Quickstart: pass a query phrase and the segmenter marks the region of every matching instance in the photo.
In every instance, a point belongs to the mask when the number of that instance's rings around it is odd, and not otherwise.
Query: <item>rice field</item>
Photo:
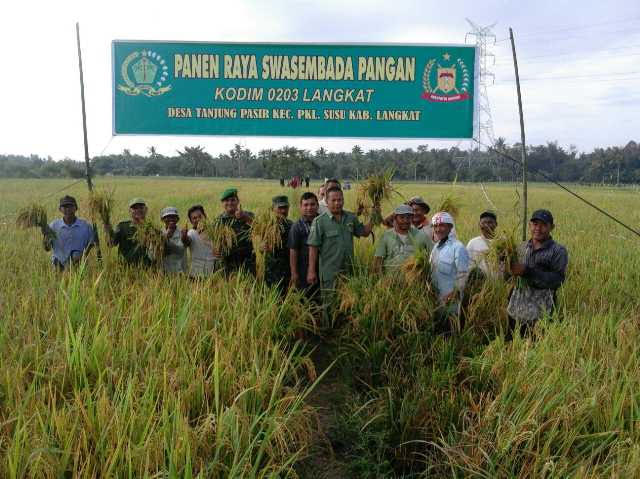
[[[44,204],[49,220],[58,217],[58,198],[69,193],[79,201],[79,217],[90,218],[89,197],[83,182],[61,191],[67,180],[0,180],[0,478],[110,477],[201,478],[349,477],[620,478],[640,476],[640,239],[551,185],[530,185],[529,208],[550,208],[557,222],[554,238],[569,249],[569,268],[556,317],[539,325],[536,342],[517,337],[510,344],[504,341],[507,283],[485,283],[471,301],[467,325],[450,338],[433,331],[434,298],[414,275],[380,276],[370,274],[374,246],[369,238],[356,241],[356,273],[341,284],[336,307],[340,319],[330,328],[320,322],[298,293],[284,299],[251,277],[215,275],[201,282],[122,267],[102,236],[102,263],[93,255],[73,272],[59,274],[50,267],[39,229],[15,226],[19,209],[34,203]],[[141,195],[149,204],[149,217],[159,224],[159,211],[166,206],[178,207],[183,225],[188,207],[203,203],[210,218],[221,211],[218,195],[227,187],[237,186],[243,210],[268,209],[273,195],[288,194],[292,202],[291,218],[296,220],[299,192],[280,188],[277,182],[162,178],[96,178],[97,187],[113,193],[112,223],[127,219],[127,200]],[[454,198],[459,206],[456,229],[463,243],[478,235],[477,218],[484,209],[497,209],[499,229],[521,233],[517,218],[521,208],[514,185],[442,184],[393,184],[403,197],[422,196],[433,207]],[[575,187],[584,196],[636,228],[640,228],[640,192],[636,189]],[[383,217],[403,200],[391,192],[392,200],[382,202]],[[346,208],[355,210],[357,187],[346,192]]]

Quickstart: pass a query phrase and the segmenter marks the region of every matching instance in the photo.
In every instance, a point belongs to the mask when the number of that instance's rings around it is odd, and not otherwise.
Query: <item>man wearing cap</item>
[[[327,203],[329,211],[320,215],[313,220],[307,244],[309,245],[309,266],[307,274],[307,284],[314,284],[319,281],[322,294],[323,309],[325,320],[330,319],[329,308],[333,300],[335,292],[335,282],[339,275],[351,271],[353,259],[353,237],[365,237],[371,234],[372,227],[371,223],[364,225],[359,221],[356,215],[343,209],[344,199],[342,190],[335,186],[328,189],[326,193]],[[319,268],[315,268],[319,259]]]
[[[305,295],[311,300],[318,300],[318,283],[311,285],[307,283],[307,275],[309,264],[309,249],[307,242],[313,220],[318,216],[318,200],[315,194],[311,192],[306,192],[301,196],[300,203],[300,218],[291,228],[288,240],[290,269],[292,286],[304,291]]]
[[[279,195],[272,198],[272,205],[273,211],[278,219],[281,235],[281,241],[280,246],[267,253],[265,260],[265,281],[268,286],[276,286],[284,296],[291,282],[291,272],[289,264],[289,249],[287,243],[289,235],[293,222],[288,219],[289,208],[290,208],[288,197],[284,195]]]
[[[153,262],[147,250],[144,246],[139,244],[135,237],[137,226],[141,224],[146,220],[147,208],[145,200],[141,198],[134,198],[129,203],[129,211],[131,219],[118,223],[115,229],[109,224],[104,224],[104,228],[109,245],[113,247],[117,246],[119,254],[126,264],[133,265],[138,265],[151,266]]]
[[[490,271],[486,258],[490,244],[494,236],[498,224],[496,214],[490,211],[486,211],[480,214],[479,227],[481,235],[470,240],[467,245],[467,249],[470,259],[470,270],[479,269],[484,277],[491,276],[498,277],[495,272]]]
[[[188,229],[179,230],[177,227],[179,220],[179,216],[177,208],[169,206],[165,208],[161,211],[161,219],[165,225],[164,233],[166,241],[165,255],[163,259],[163,271],[170,273],[181,273],[187,270],[185,248],[189,246],[191,241],[188,235]]]
[[[433,245],[431,239],[426,236],[423,231],[419,230],[412,225],[413,209],[409,205],[404,204],[399,206],[394,210],[393,217],[393,229],[385,231],[378,241],[376,247],[374,255],[374,271],[378,273],[382,271],[383,266],[385,271],[394,270],[398,268],[411,256],[420,248],[426,249],[430,252]]]
[[[531,239],[521,244],[518,249],[519,262],[511,266],[511,274],[524,280],[512,291],[507,308],[510,324],[510,330],[506,339],[511,339],[511,333],[519,323],[521,336],[527,334],[543,316],[552,314],[556,303],[556,292],[565,280],[565,275],[568,262],[568,253],[565,247],[555,242],[550,234],[555,227],[553,217],[550,211],[541,209],[533,213],[529,222],[529,230]]]
[[[237,188],[229,188],[224,191],[220,197],[224,210],[218,218],[222,223],[231,227],[236,235],[236,241],[228,254],[222,257],[225,271],[227,274],[238,270],[242,268],[251,273],[255,274],[255,257],[251,240],[251,224],[254,217],[253,213],[247,211],[243,211],[240,203]],[[214,252],[216,256],[220,256],[218,252]]]
[[[95,243],[95,234],[91,225],[84,220],[76,217],[77,205],[76,199],[70,196],[65,196],[60,199],[59,205],[59,209],[62,214],[62,218],[56,219],[49,224],[49,229],[55,233],[55,239],[50,235],[45,235],[43,245],[46,251],[53,251],[51,258],[51,263],[59,269],[64,270],[71,263],[77,263],[82,257],[88,253]]]
[[[467,251],[463,244],[451,235],[454,225],[453,217],[448,212],[438,212],[432,218],[433,234],[436,243],[431,252],[430,260],[432,267],[432,280],[438,291],[442,309],[442,319],[453,316],[458,317],[460,313],[460,304],[461,294],[464,289],[469,269],[469,259]],[[445,324],[445,328],[449,326]]]

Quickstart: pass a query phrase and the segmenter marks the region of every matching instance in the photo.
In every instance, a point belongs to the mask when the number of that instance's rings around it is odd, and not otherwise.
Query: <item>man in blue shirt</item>
[[[77,205],[76,199],[68,195],[60,199],[59,209],[63,216],[62,218],[54,220],[49,224],[49,228],[55,233],[55,237],[45,236],[44,243],[44,247],[46,251],[53,250],[51,261],[53,265],[62,270],[68,267],[70,263],[77,263],[86,255],[93,246],[95,242],[95,234],[92,227],[84,220],[76,217]]]

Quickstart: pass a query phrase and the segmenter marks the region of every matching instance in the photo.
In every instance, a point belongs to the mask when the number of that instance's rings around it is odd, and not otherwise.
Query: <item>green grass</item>
[[[317,441],[318,413],[308,396],[326,380],[313,362],[310,342],[298,340],[300,330],[315,330],[315,319],[299,296],[291,295],[280,305],[277,293],[248,278],[214,276],[200,283],[122,268],[103,240],[103,264],[93,256],[78,270],[60,275],[50,268],[38,229],[21,230],[15,224],[17,210],[34,201],[45,204],[49,219],[57,217],[58,197],[68,193],[78,198],[80,217],[88,217],[88,196],[83,183],[59,192],[68,183],[61,180],[0,180],[0,477],[294,477]],[[340,459],[348,463],[350,477],[634,477],[640,475],[640,320],[638,239],[562,192],[546,185],[531,185],[530,208],[551,208],[558,224],[554,237],[569,248],[570,264],[566,283],[560,291],[558,317],[542,323],[536,343],[518,338],[506,345],[502,336],[507,285],[485,284],[463,333],[447,339],[433,334],[432,301],[419,285],[369,275],[373,247],[369,238],[356,245],[358,268],[338,299],[343,303],[344,326],[334,336],[337,378],[348,387],[347,400],[334,406],[333,440],[341,439]],[[154,222],[163,206],[177,206],[184,223],[189,205],[203,203],[210,217],[221,211],[218,196],[227,186],[238,186],[243,210],[268,207],[274,194],[292,192],[268,181],[228,181],[163,178],[97,178],[98,186],[114,191],[113,223],[127,218],[127,199],[141,195],[148,201]],[[422,195],[432,206],[449,194],[459,199],[461,208],[456,227],[464,242],[477,235],[477,217],[489,206],[479,185],[395,185],[404,196]],[[640,224],[640,197],[634,189],[577,188],[584,196],[636,227]],[[484,185],[497,210],[501,230],[518,228],[514,185]],[[346,194],[347,207],[355,206],[355,188]],[[382,202],[383,214],[396,205]]]

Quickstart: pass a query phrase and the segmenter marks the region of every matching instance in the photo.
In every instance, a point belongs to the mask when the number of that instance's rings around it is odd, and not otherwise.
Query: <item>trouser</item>
[[[435,333],[438,334],[450,334],[455,331],[457,332],[461,331],[463,324],[462,325],[461,305],[460,300],[452,301],[446,304],[441,304],[435,311],[434,315]]]
[[[513,340],[513,333],[518,326],[521,337],[532,337],[534,328],[537,321],[533,322],[522,322],[517,320],[509,315],[508,318],[508,329],[505,336],[505,341],[509,342]]]

